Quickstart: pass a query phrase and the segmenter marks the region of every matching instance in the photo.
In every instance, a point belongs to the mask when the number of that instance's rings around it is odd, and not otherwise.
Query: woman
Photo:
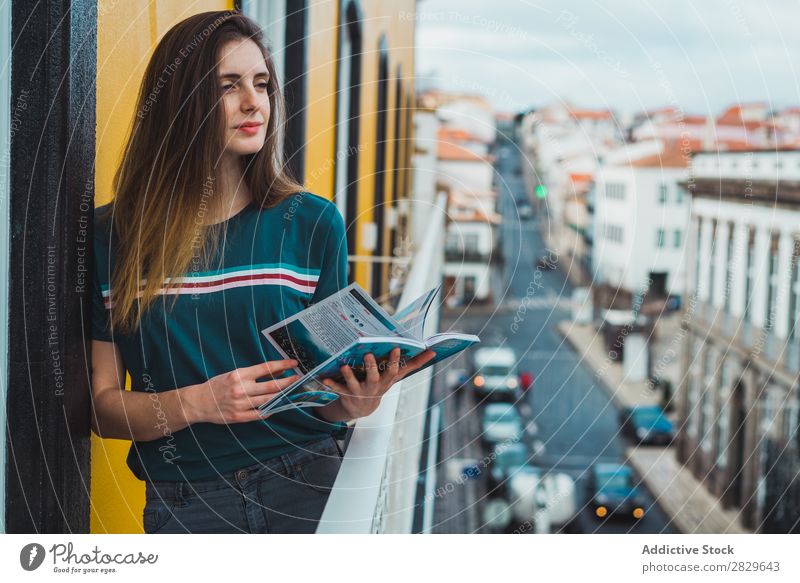
[[[430,350],[400,368],[398,350],[393,351],[389,366],[379,371],[374,358],[367,356],[368,377],[360,383],[348,366],[341,369],[347,386],[327,382],[342,397],[324,408],[286,411],[262,420],[256,409],[297,378],[294,361],[281,359],[259,331],[343,288],[347,284],[345,226],[334,204],[305,191],[287,175],[280,157],[282,105],[273,63],[256,24],[237,12],[210,12],[192,16],[173,27],[158,44],[145,73],[138,100],[138,110],[114,182],[115,200],[97,210],[95,222],[95,267],[92,357],[93,430],[98,436],[133,440],[127,461],[133,473],[147,484],[143,520],[145,532],[314,532],[341,462],[338,442],[347,421],[370,414],[391,385],[432,358]],[[132,391],[124,390],[126,370],[131,376]]]

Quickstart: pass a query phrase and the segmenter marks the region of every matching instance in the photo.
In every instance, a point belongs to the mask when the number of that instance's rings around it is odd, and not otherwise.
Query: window
[[[743,312],[743,320],[749,323],[751,316],[751,307],[756,269],[755,264],[755,230],[751,227],[748,231],[748,238],[745,277],[745,304]]]
[[[684,201],[684,190],[682,187],[678,186],[676,189],[676,204],[682,204]]]
[[[734,225],[730,224],[728,231],[728,235],[726,251],[725,268],[724,307],[726,312],[730,313],[730,304],[733,273],[732,266],[733,268],[734,234]]]
[[[463,239],[464,245],[464,249],[465,253],[477,253],[479,250],[479,235],[476,233],[465,233]]]
[[[699,409],[697,409],[700,396],[701,378],[701,362],[704,357],[703,348],[703,340],[699,337],[692,337],[691,344],[692,349],[690,366],[687,377],[687,416],[689,420],[687,424],[687,432],[690,437],[696,438],[698,433],[698,426],[700,419]]]
[[[800,239],[795,239],[792,257],[789,295],[788,328],[787,336],[791,340],[797,338],[797,332],[798,320],[800,316],[800,271],[798,268],[798,263],[800,251]]]
[[[701,397],[701,413],[700,429],[699,433],[701,441],[701,449],[706,452],[711,451],[712,441],[711,423],[714,405],[713,398],[715,390],[714,383],[715,377],[714,373],[715,359],[710,348],[706,352],[703,375],[703,391]]]
[[[620,183],[606,183],[606,187],[605,189],[607,198],[617,200],[625,200],[625,185]]]
[[[601,232],[606,239],[610,241],[617,242],[621,243],[623,241],[624,231],[623,227],[617,225],[603,224],[601,227]]]
[[[798,437],[798,425],[800,422],[799,416],[800,412],[800,402],[797,397],[795,397],[788,400],[784,407],[784,414],[783,424],[784,438],[787,442]]]
[[[709,262],[708,301],[710,305],[714,305],[715,256],[717,228],[717,221],[712,219],[712,228],[710,249],[709,258]]]
[[[662,183],[659,187],[659,195],[658,200],[661,205],[666,204],[668,192],[668,188],[667,184]]]
[[[778,286],[778,239],[777,235],[773,235],[771,239],[770,255],[768,264],[767,295],[765,330],[772,330],[774,327],[774,310],[776,309]]]
[[[727,361],[722,364],[720,371],[720,407],[719,414],[716,425],[717,453],[717,457],[716,462],[719,467],[725,467],[727,463],[728,444],[729,434],[730,400],[732,392],[730,385],[730,372],[731,366]]]
[[[695,230],[694,228],[695,235],[694,237],[695,243],[694,249],[695,253],[695,277],[694,281],[695,289],[695,296],[699,295],[701,267],[701,256],[702,246],[701,248],[702,219],[698,218],[695,224]]]
[[[656,244],[658,248],[662,248],[664,247],[665,239],[665,233],[664,229],[657,229],[656,236],[656,240],[657,238]]]
[[[682,242],[682,232],[679,228],[674,231],[674,247],[677,249],[681,248]]]

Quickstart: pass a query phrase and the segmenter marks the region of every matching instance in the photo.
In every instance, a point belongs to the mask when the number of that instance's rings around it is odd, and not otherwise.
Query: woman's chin
[[[260,151],[264,145],[263,141],[261,141],[254,139],[237,141],[239,143],[229,143],[226,152],[232,154],[241,156],[244,155],[254,154]]]

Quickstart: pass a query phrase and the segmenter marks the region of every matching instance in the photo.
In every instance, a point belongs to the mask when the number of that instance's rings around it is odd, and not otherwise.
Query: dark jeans
[[[342,452],[333,435],[316,442],[299,446],[297,450],[212,479],[188,482],[156,481],[146,483],[146,503],[143,514],[143,524],[145,533],[314,533],[341,464]]]

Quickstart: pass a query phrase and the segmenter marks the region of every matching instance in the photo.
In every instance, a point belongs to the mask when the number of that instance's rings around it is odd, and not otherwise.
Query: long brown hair
[[[257,23],[236,11],[217,11],[195,14],[172,27],[159,42],[144,74],[137,102],[137,109],[113,184],[115,197],[111,206],[116,245],[116,263],[111,284],[113,297],[112,326],[120,333],[129,333],[139,325],[142,315],[164,285],[170,290],[181,286],[175,279],[185,275],[193,261],[207,261],[218,247],[221,229],[198,218],[209,214],[220,215],[224,201],[214,194],[218,165],[224,150],[225,111],[216,72],[220,46],[232,40],[250,39],[261,49],[270,75],[267,88],[271,110],[264,145],[258,153],[241,156],[244,180],[256,205],[266,208],[303,189],[284,168],[281,149],[285,110],[273,62]],[[178,297],[173,291],[173,306]]]

